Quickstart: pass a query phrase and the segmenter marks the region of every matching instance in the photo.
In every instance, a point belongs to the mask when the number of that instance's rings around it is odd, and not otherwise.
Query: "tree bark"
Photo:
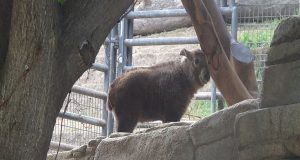
[[[9,34],[10,28],[10,21],[11,17],[12,1],[10,0],[0,0],[0,37],[0,72],[5,59],[8,47]]]
[[[67,94],[75,82],[82,74],[86,70],[91,66],[100,47],[111,29],[134,0],[67,0],[62,6],[55,0],[33,0],[29,1],[21,0],[17,1],[7,0],[0,0],[0,32],[1,36],[0,41],[0,138],[0,159],[17,160],[38,160],[45,159],[49,146],[56,118]],[[3,33],[8,33],[4,36],[2,37]]]
[[[226,28],[225,23],[214,1],[208,0],[181,0],[184,6],[190,16],[192,21],[198,38],[202,49],[208,58],[210,72],[213,79],[216,85],[222,94],[229,105],[232,105],[243,100],[247,99],[252,98],[247,89],[237,74],[233,65],[230,61],[231,57],[230,52],[230,35]],[[238,67],[241,64],[237,64]],[[249,83],[245,80],[244,82]]]

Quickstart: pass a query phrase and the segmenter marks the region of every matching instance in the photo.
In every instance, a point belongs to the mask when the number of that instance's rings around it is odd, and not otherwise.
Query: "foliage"
[[[238,41],[243,43],[245,44],[252,49],[259,47],[263,47],[269,45],[272,39],[275,28],[277,27],[280,21],[281,20],[275,19],[274,20],[265,22],[263,23],[259,23],[247,24],[247,27],[248,28],[243,31],[239,31],[238,34]],[[248,27],[251,26],[250,30]]]
[[[210,101],[195,100],[190,104],[189,109],[187,112],[188,115],[192,117],[204,118],[205,117],[209,116],[211,114],[210,105]]]
[[[270,21],[266,21],[262,23],[256,23],[246,24],[242,27],[243,23],[240,28],[241,31],[238,32],[238,41],[243,43],[248,46],[251,50],[255,50],[260,47],[267,47],[271,43],[274,32],[274,31],[280,22],[280,20],[279,19],[275,19]],[[263,66],[257,66],[257,68],[255,68],[255,72],[257,80],[262,80],[262,78],[264,70]]]
[[[64,4],[66,0],[57,0],[57,2],[61,5],[63,5]]]
[[[256,74],[257,81],[258,80],[262,80],[263,76],[264,68],[257,68],[256,71],[255,75]]]

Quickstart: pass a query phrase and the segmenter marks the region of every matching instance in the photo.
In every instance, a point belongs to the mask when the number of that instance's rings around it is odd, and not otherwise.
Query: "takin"
[[[208,67],[207,60],[203,52],[199,49],[191,51],[184,49],[179,53],[182,57],[181,60],[167,62],[148,67],[139,68],[130,70],[117,78],[110,86],[108,97],[108,109],[113,112],[116,124],[117,132],[133,132],[134,129],[138,122],[142,122],[160,120],[165,123],[168,122],[175,122],[179,121],[185,112],[190,102],[197,90],[208,82],[210,78]]]

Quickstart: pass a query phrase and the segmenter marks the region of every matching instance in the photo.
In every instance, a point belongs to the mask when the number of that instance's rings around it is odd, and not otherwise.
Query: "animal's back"
[[[173,106],[177,103],[184,108],[186,103],[188,103],[188,100],[187,95],[183,96],[188,90],[192,89],[192,86],[188,86],[188,83],[185,78],[183,72],[177,62],[167,62],[155,66],[138,69],[134,69],[127,72],[122,75],[115,80],[112,84],[109,93],[109,102],[110,100],[109,109],[111,110],[114,108],[122,109],[119,107],[125,107],[129,110],[139,110],[140,118],[139,116],[140,121],[157,120],[161,120],[168,108]],[[180,108],[176,108],[182,112]],[[128,106],[124,105],[128,103]],[[188,96],[189,97],[193,95]]]

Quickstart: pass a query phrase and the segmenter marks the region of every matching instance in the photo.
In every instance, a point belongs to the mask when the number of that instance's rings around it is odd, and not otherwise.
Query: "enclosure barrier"
[[[78,86],[74,85],[71,90],[72,92],[77,93],[88,96],[101,99],[106,99],[107,97],[107,93],[105,92],[101,92],[91,89]]]
[[[106,126],[106,121],[99,119],[91,117],[78,114],[70,112],[59,112],[58,118],[59,117],[64,117],[66,119],[77,121],[83,123],[89,124],[97,126],[102,126],[100,127]]]
[[[128,46],[132,47],[133,46],[142,46],[159,45],[170,45],[187,44],[199,44],[198,38],[196,37],[168,37],[162,38],[163,37],[159,38],[143,38],[129,39],[125,39],[124,42],[125,45]]]
[[[103,72],[107,72],[109,69],[107,65],[100,64],[96,63],[94,63],[91,68],[92,69]]]
[[[188,15],[185,9],[163,9],[165,10],[160,10],[142,11],[133,11],[128,13],[125,17],[125,18],[129,19],[133,19],[150,18],[154,18],[171,17],[177,17],[188,16]],[[232,12],[232,8],[228,7],[219,7],[220,10],[222,15],[229,16],[231,16]]]
[[[181,37],[147,38],[137,38],[133,39],[133,19],[148,18],[174,17],[187,16],[185,9],[169,9],[165,10],[140,11],[130,11],[122,20],[118,25],[118,37],[113,38],[114,40],[118,38],[119,42],[117,45],[118,49],[117,57],[117,76],[121,75],[125,71],[132,68],[137,68],[140,66],[132,66],[132,47],[135,46],[163,45],[193,44],[199,44],[199,41],[197,37]],[[224,101],[221,94],[216,92],[216,87],[213,82],[211,92],[201,93],[197,93],[194,99],[199,100],[211,100],[211,111],[214,112],[216,111],[216,101],[218,99],[219,109],[224,107],[223,103]],[[237,12],[234,0],[233,0],[230,7],[220,7],[221,14],[228,17],[231,16],[232,22],[231,27],[232,36],[236,39],[237,31]],[[112,121],[108,120],[108,126],[112,125]],[[225,2],[219,2],[225,5]],[[108,134],[112,133],[109,130]]]

